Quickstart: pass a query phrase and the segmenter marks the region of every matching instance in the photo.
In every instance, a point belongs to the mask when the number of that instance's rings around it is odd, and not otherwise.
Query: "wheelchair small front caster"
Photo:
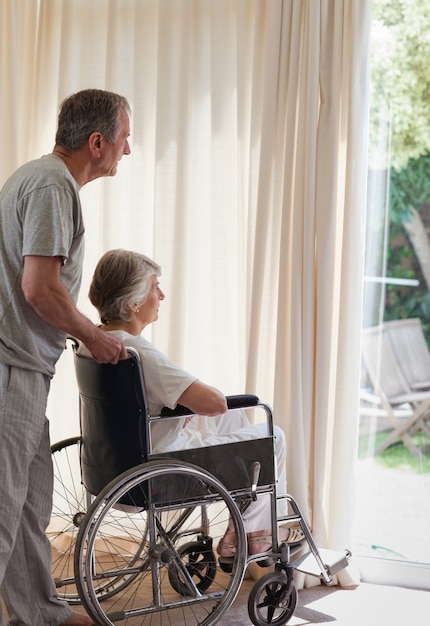
[[[298,596],[296,588],[292,580],[282,571],[279,572],[269,573],[258,580],[251,590],[248,601],[248,612],[252,623],[256,626],[281,626],[287,623],[294,613],[297,604]]]
[[[215,579],[216,571],[216,558],[211,548],[203,542],[190,542],[180,547],[177,552],[184,566],[193,580],[198,590],[202,593],[207,591]],[[183,574],[174,561],[169,567],[168,574],[170,583],[175,591],[184,596],[191,595]]]

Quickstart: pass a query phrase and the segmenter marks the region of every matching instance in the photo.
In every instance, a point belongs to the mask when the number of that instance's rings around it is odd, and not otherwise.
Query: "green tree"
[[[373,148],[380,146],[381,122],[390,130],[390,141],[391,165],[397,169],[404,169],[410,159],[415,159],[430,150],[430,4],[428,0],[374,0],[372,11],[371,96],[372,108],[375,114],[371,115],[370,137]],[[371,152],[375,167],[381,166],[378,162],[378,150],[374,148]]]
[[[430,319],[430,245],[423,219],[430,206],[430,4],[428,0],[374,0],[373,9],[371,72],[370,168],[389,171],[391,232],[396,234],[399,242],[398,249],[389,251],[387,274],[397,276],[415,276],[420,278],[421,286],[412,293],[397,287],[388,287],[386,302],[386,317],[409,317],[415,315]],[[398,238],[402,227],[411,245]],[[411,263],[410,246],[419,263]],[[386,154],[391,157],[387,163]]]

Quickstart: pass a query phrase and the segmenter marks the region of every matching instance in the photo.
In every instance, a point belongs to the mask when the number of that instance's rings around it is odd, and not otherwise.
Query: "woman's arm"
[[[200,415],[215,416],[227,412],[227,404],[225,396],[217,389],[201,382],[197,380],[192,383],[182,394],[178,399],[178,403],[188,408],[193,412]]]

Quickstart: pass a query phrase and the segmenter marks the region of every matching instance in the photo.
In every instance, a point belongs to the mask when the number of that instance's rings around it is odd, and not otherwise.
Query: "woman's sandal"
[[[272,546],[272,535],[269,534],[262,535],[248,536],[249,554],[256,554],[270,550]],[[301,528],[297,527],[291,528],[281,528],[279,530],[279,543],[286,543],[289,545],[296,545],[301,543],[305,540],[305,536]],[[283,537],[284,533],[281,531],[286,531],[287,534]]]
[[[280,536],[280,543],[285,542],[290,545],[294,545],[302,543],[306,539],[303,530],[299,527],[293,527],[288,529],[289,531],[287,538],[283,540]],[[282,528],[279,530],[287,530]]]
[[[221,539],[218,544],[217,548],[217,552],[220,557],[223,558],[232,558],[235,556],[236,552],[236,546]]]
[[[269,551],[272,547],[272,535],[267,533],[263,535],[248,536],[248,555],[254,555]],[[228,567],[232,565],[236,552],[236,545],[222,539],[218,542],[217,551],[219,556],[218,560],[221,566]],[[281,528],[279,530],[279,539],[280,543],[286,543],[291,546],[297,545],[303,542],[305,538],[304,534],[301,528],[297,527],[289,528]],[[270,566],[274,561],[269,557],[259,562],[259,565],[265,567]]]
[[[225,572],[231,574],[233,569],[233,564],[236,553],[236,546],[233,544],[222,539],[221,539],[217,546],[218,560],[221,569]]]
[[[248,553],[251,555],[255,555],[260,553],[267,552],[272,549],[272,535],[269,534],[262,535],[248,536]],[[298,545],[304,541],[305,536],[301,528],[280,528],[279,529],[279,544],[286,543],[290,546]],[[263,567],[267,567],[273,564],[273,559],[270,557],[257,562]],[[286,536],[282,536],[287,532]]]

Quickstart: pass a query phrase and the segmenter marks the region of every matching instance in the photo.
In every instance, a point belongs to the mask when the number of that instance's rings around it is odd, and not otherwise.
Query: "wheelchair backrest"
[[[127,348],[129,358],[115,365],[99,364],[91,357],[81,353],[79,341],[73,339],[74,362],[79,394],[79,409],[81,433],[81,451],[80,455],[82,481],[89,494],[98,495],[103,488],[123,472],[152,459],[172,458],[204,468],[216,477],[231,491],[251,487],[252,468],[255,461],[259,462],[261,468],[259,485],[272,485],[276,482],[275,471],[273,431],[265,438],[191,449],[155,454],[150,453],[148,437],[150,417],[145,396],[144,376],[140,356],[133,348]],[[228,408],[263,406],[272,419],[270,408],[260,402],[255,395],[227,396]],[[133,492],[119,503],[145,506],[147,494]],[[175,411],[163,411],[162,416],[170,417],[191,414],[187,408],[178,406]],[[168,488],[169,493],[178,487],[172,483]],[[161,495],[166,486],[158,485]]]
[[[148,452],[146,429],[147,408],[144,393],[143,377],[139,357],[133,350],[128,350],[129,358],[120,362],[116,365],[100,364],[90,357],[79,354],[77,342],[74,346],[74,361],[79,393],[79,409],[82,440],[81,447],[81,468],[83,484],[90,493],[97,495],[105,485],[124,471],[147,460]]]

